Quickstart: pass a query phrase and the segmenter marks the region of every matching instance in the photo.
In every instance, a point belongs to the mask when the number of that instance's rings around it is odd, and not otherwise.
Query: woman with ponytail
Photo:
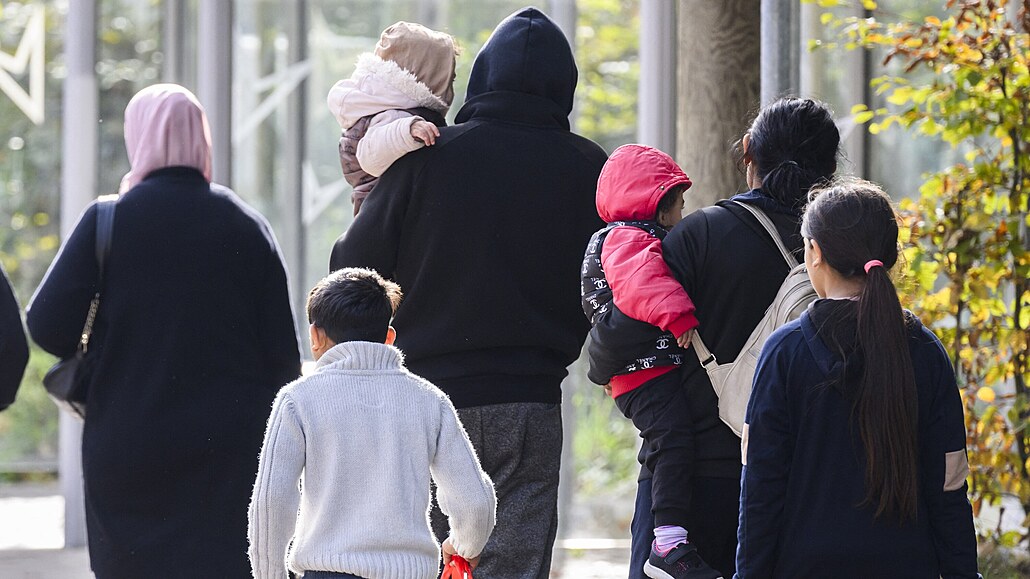
[[[970,505],[966,497],[967,466],[962,405],[949,358],[936,336],[900,305],[889,271],[898,261],[898,223],[888,195],[872,183],[849,179],[812,192],[802,225],[805,261],[814,287],[820,297],[801,318],[780,328],[767,340],[759,360],[742,440],[744,457],[738,537],[737,577],[977,578],[976,544]]]

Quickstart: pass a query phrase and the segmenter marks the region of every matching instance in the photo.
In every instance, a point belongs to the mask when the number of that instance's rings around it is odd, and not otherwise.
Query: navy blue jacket
[[[836,307],[833,300],[819,300],[801,318],[778,329],[766,343],[759,361],[744,434],[745,463],[742,480],[736,578],[783,578],[973,578],[977,576],[976,547],[971,508],[966,496],[963,409],[949,358],[936,336],[913,318],[909,324],[909,346],[916,374],[918,401],[919,502],[917,519],[906,523],[874,518],[874,508],[857,506],[864,501],[864,451],[857,430],[850,427],[852,405],[839,387],[825,384],[842,370],[842,360],[824,342],[825,325],[818,316],[819,308]]]
[[[597,179],[607,155],[596,144],[571,132],[569,122],[577,76],[571,49],[561,30],[537,9],[527,8],[502,21],[479,53],[472,68],[466,101],[456,116],[457,125],[443,128],[435,144],[401,157],[381,177],[349,229],[334,245],[329,270],[350,266],[371,267],[400,284],[405,295],[393,323],[409,370],[430,380],[450,396],[456,408],[518,402],[559,403],[567,366],[578,357],[590,326],[580,308],[579,271],[584,249],[592,234],[604,225],[596,214],[594,197]]]
[[[265,427],[277,389],[299,376],[300,354],[284,268],[276,241],[266,220],[228,189],[207,182],[200,172],[183,166],[157,170],[117,200],[112,239],[90,351],[100,354],[88,391],[88,414],[84,424],[82,451],[87,525],[91,566],[98,578],[183,576],[248,577],[247,511]],[[30,303],[26,317],[31,335],[42,348],[59,357],[72,356],[99,278],[95,254],[96,204],[84,212]]]

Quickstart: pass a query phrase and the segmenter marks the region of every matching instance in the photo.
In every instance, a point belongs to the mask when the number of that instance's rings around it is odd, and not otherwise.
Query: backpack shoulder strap
[[[106,259],[110,252],[112,241],[116,201],[118,196],[113,194],[99,197],[97,203],[97,222],[95,248],[96,257],[99,269],[99,277],[101,282],[103,281]]]
[[[691,344],[696,355],[702,367],[707,370],[709,365],[713,363],[718,364],[718,362],[715,356],[707,347],[700,336],[699,332],[695,329],[691,338]]]
[[[756,218],[773,240],[788,265],[791,269],[798,265],[798,261],[794,257],[787,249],[775,226],[766,214],[760,209],[749,204],[743,203],[739,201],[732,201],[737,205],[745,209]]]
[[[728,202],[731,202],[743,208],[753,215],[770,236],[791,270],[799,265],[798,261],[787,249],[775,226],[764,211],[751,205],[734,200]],[[719,365],[716,357],[705,345],[698,331],[695,329],[691,342],[694,350],[702,366],[707,370],[709,365],[714,364]]]

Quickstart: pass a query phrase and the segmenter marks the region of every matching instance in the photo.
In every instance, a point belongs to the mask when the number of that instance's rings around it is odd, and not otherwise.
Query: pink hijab
[[[131,189],[153,171],[166,167],[177,166],[191,167],[200,171],[209,182],[211,178],[211,139],[209,126],[202,106],[193,94],[183,87],[173,84],[158,84],[142,89],[130,101],[125,109],[124,130],[126,147],[131,169],[121,180],[121,193]]]

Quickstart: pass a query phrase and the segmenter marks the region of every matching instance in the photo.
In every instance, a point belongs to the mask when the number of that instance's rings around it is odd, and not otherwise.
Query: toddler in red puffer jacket
[[[692,301],[663,259],[661,244],[666,232],[681,220],[685,192],[693,183],[669,155],[647,146],[633,144],[620,147],[610,156],[598,179],[596,204],[599,216],[609,224],[590,239],[581,271],[583,308],[592,325],[588,351],[590,380],[607,387],[621,412],[634,423],[644,441],[641,453],[644,464],[652,473],[652,496],[656,538],[643,571],[649,577],[663,579],[716,579],[721,575],[709,567],[686,538],[691,499],[686,490],[694,451],[690,414],[679,368],[697,322]]]

